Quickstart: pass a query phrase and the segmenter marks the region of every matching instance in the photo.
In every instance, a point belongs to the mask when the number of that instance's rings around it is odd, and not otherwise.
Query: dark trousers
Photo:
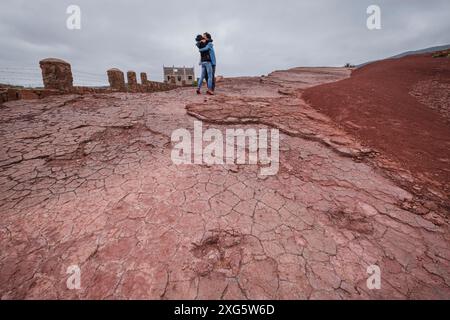
[[[212,90],[215,90],[215,77],[216,67],[214,64],[212,67],[213,72],[212,73]],[[207,72],[205,78],[206,82],[208,82],[208,75]]]

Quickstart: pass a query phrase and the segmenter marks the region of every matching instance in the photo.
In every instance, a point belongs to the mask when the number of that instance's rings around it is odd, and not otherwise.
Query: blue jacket
[[[200,53],[201,52],[204,52],[209,50],[210,51],[211,63],[214,66],[216,66],[216,61],[215,52],[213,47],[213,43],[212,42],[208,42],[208,44],[203,48],[199,48]]]

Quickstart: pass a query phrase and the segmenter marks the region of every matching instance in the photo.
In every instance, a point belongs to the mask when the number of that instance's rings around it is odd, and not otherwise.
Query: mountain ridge
[[[392,56],[382,59],[366,62],[362,64],[357,65],[357,68],[359,68],[374,62],[380,61],[388,59],[396,59],[412,55],[428,53],[444,50],[450,49],[450,44],[445,44],[447,45],[434,46],[416,50],[412,50],[408,51]]]

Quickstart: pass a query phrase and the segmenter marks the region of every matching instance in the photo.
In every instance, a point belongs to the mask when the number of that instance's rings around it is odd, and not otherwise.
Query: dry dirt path
[[[237,299],[289,299],[450,298],[450,255],[448,222],[438,214],[421,216],[404,209],[404,203],[414,200],[412,196],[363,161],[372,153],[332,125],[331,121],[307,105],[301,98],[301,90],[310,86],[347,77],[349,73],[344,69],[298,69],[273,73],[269,77],[229,79],[222,83],[216,97],[195,96],[192,89],[180,89],[163,93],[50,97],[44,100],[10,102],[0,108],[0,191],[1,198],[0,209],[0,297],[4,299],[18,298],[145,299]],[[278,127],[281,132],[280,172],[275,176],[261,177],[257,166],[177,166],[172,163],[170,135],[176,128],[192,128],[195,119],[203,119],[205,127]],[[369,290],[366,285],[367,269],[372,264],[381,268],[382,290]],[[68,291],[66,269],[77,264],[81,271],[81,289]]]

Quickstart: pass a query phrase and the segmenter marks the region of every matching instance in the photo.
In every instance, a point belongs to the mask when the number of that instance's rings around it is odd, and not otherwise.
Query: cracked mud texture
[[[327,68],[298,68],[287,71],[277,71],[264,78],[238,78],[224,80],[215,97],[196,96],[194,90],[187,88],[152,94],[117,94],[50,97],[42,100],[8,102],[0,108],[1,151],[0,294],[1,299],[131,299],[365,299],[394,298],[399,299],[450,298],[450,260],[448,212],[431,200],[418,207],[417,199],[365,159],[373,157],[373,152],[335,126],[331,120],[308,105],[301,97],[305,88],[350,77],[350,70]],[[196,119],[202,119],[205,128],[280,128],[280,170],[276,176],[261,177],[257,166],[240,165],[224,166],[189,165],[177,166],[172,163],[170,134],[177,128],[192,128]],[[366,285],[367,267],[375,264],[381,267],[382,290],[369,290]],[[81,290],[68,290],[66,269],[77,264],[81,270]]]

